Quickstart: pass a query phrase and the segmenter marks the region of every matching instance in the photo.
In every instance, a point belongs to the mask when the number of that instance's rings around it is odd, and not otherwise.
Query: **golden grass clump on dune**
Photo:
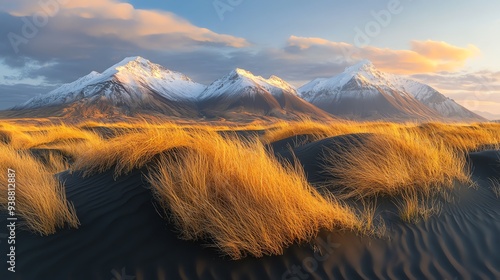
[[[0,127],[0,132],[9,136],[8,144],[12,147],[18,149],[26,149],[50,146],[68,142],[93,141],[99,141],[99,136],[94,133],[80,129],[76,127],[62,124],[42,126],[38,127],[34,126],[25,126],[3,123]]]
[[[284,139],[293,136],[307,134],[314,136],[315,140],[319,140],[328,137],[332,137],[346,134],[363,133],[396,132],[401,129],[414,126],[411,124],[402,124],[383,122],[373,122],[363,123],[343,120],[339,120],[328,122],[319,122],[305,118],[298,121],[284,122],[280,122],[268,127],[262,138],[265,143],[270,143]]]
[[[281,254],[285,248],[295,242],[310,241],[322,228],[331,229],[335,227],[347,229],[361,229],[362,223],[352,210],[328,197],[323,197],[307,183],[302,170],[289,166],[283,167],[274,159],[270,157],[261,143],[257,142],[246,143],[236,139],[227,139],[214,134],[212,138],[199,138],[196,146],[176,151],[173,155],[163,155],[158,164],[150,168],[149,180],[158,199],[171,214],[184,239],[210,238],[218,248],[234,259],[238,259],[248,254],[258,257],[265,255]]]
[[[53,150],[49,156],[47,166],[54,173],[66,170],[69,166],[68,160],[78,158],[84,152],[95,147],[99,146],[103,143],[103,139],[98,135],[90,131],[87,131],[73,126],[61,124],[49,124],[40,126],[30,125],[23,125],[12,123],[0,122],[0,140],[2,137],[5,139],[4,143],[17,150],[27,150],[40,149]]]
[[[427,217],[434,211],[436,206],[429,201],[444,190],[453,188],[455,182],[471,183],[470,176],[467,171],[465,158],[443,142],[433,141],[421,135],[401,130],[398,134],[377,134],[370,137],[363,144],[351,149],[342,149],[332,150],[326,155],[331,164],[327,171],[334,177],[329,181],[330,186],[343,189],[339,197],[355,197],[361,199],[379,196],[389,196],[396,199],[401,218],[407,221],[416,220],[420,217]]]
[[[8,182],[8,178],[7,169],[15,170],[16,178],[15,183],[16,213],[24,219],[28,227],[33,231],[43,235],[48,235],[54,233],[58,228],[62,228],[67,224],[72,227],[78,227],[79,222],[74,209],[67,201],[63,187],[51,173],[39,162],[30,156],[29,152],[23,151],[17,151],[6,145],[0,143],[0,153],[2,156],[0,160],[0,181],[4,182]],[[2,183],[2,190],[0,194],[0,203],[6,210],[8,206],[8,183]]]
[[[414,128],[417,132],[417,134],[424,135],[431,139],[444,142],[448,146],[460,152],[467,152],[476,151],[482,149],[500,149],[500,124],[492,123],[470,124],[465,124],[457,125],[437,123],[427,123]]]
[[[465,173],[465,158],[460,156],[444,143],[437,143],[415,133],[401,132],[392,135],[377,134],[370,137],[361,145],[351,149],[344,149],[330,150],[327,158],[334,161],[327,171],[335,177],[330,183],[336,185],[340,185],[344,187],[348,196],[365,197],[379,195],[395,195],[407,190],[413,190],[423,193],[429,193],[433,190],[443,186],[452,187],[454,180],[468,181],[468,177]]]
[[[305,120],[290,122],[280,122],[269,127],[264,136],[262,137],[264,142],[269,143],[300,134],[312,134],[318,139],[346,134],[361,133],[372,133],[390,135],[397,135],[402,131],[412,132],[422,137],[436,141],[439,146],[441,142],[457,151],[464,152],[468,152],[488,148],[500,149],[500,124],[494,123],[464,124],[442,123],[427,123],[423,124],[409,123],[372,122],[336,121],[324,123],[319,123],[315,121],[304,119]]]
[[[72,167],[73,170],[84,170],[87,175],[106,171],[114,167],[116,176],[121,174],[130,172],[133,168],[141,168],[153,159],[156,155],[174,148],[193,146],[195,137],[204,137],[208,138],[213,137],[217,133],[206,130],[186,130],[179,126],[171,125],[167,124],[162,128],[155,127],[144,129],[140,131],[126,133],[103,142],[87,150],[80,155]],[[194,131],[199,131],[198,135]]]
[[[315,121],[308,119],[301,119],[303,120],[292,122],[280,122],[268,128],[262,138],[265,143],[270,143],[284,139],[290,137],[303,134],[307,134],[312,135],[319,140],[319,139],[335,135],[341,132],[334,131],[333,125],[326,123],[319,123]]]

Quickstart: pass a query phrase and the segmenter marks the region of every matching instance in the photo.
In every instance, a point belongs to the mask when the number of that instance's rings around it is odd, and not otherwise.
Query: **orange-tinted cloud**
[[[343,44],[348,45],[347,43],[337,42],[333,42],[322,38],[312,37],[300,37],[293,35],[289,37],[288,41],[288,45],[290,46],[294,46],[299,48],[302,50],[308,49],[316,45],[335,47],[336,47],[340,44]]]
[[[245,39],[223,34],[219,34],[207,29],[196,26],[170,12],[138,9],[127,3],[121,3],[115,0],[59,1],[51,1],[60,5],[41,7],[38,1],[18,0],[15,7],[10,7],[7,12],[15,16],[30,16],[43,14],[48,15],[51,26],[57,30],[82,32],[87,35],[95,37],[112,36],[127,41],[131,41],[143,48],[148,49],[168,48],[172,49],[207,44],[212,44],[236,48],[240,48],[250,45]]]
[[[479,49],[473,45],[470,45],[465,48],[454,46],[444,42],[430,41],[411,41],[411,49],[405,50],[399,50],[369,46],[359,48],[351,44],[340,42],[335,42],[320,38],[311,38],[292,36],[288,40],[288,46],[297,48],[303,54],[309,51],[314,52],[316,56],[321,55],[327,58],[337,57],[339,59],[343,59],[348,63],[352,61],[363,59],[369,59],[381,70],[399,74],[433,73],[444,71],[454,71],[462,68],[467,60],[479,54]]]
[[[469,44],[467,48],[463,48],[454,46],[442,41],[441,42],[428,40],[426,41],[412,41],[411,46],[412,50],[428,58],[438,60],[465,60],[479,53],[479,49],[473,45]]]

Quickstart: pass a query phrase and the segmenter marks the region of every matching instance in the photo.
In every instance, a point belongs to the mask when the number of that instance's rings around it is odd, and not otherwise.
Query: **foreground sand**
[[[436,196],[434,203],[440,207],[434,214],[414,222],[403,221],[396,207],[387,196],[378,197],[374,223],[378,229],[376,234],[345,230],[321,231],[310,243],[292,244],[281,255],[256,258],[250,256],[234,261],[216,248],[207,248],[211,240],[186,241],[178,238],[179,229],[169,222],[154,196],[145,175],[149,172],[148,166],[133,169],[128,173],[117,176],[113,169],[87,176],[78,171],[57,173],[58,180],[64,183],[67,198],[74,206],[81,225],[76,229],[66,227],[49,236],[43,236],[27,231],[18,231],[18,258],[16,278],[0,273],[0,279],[110,279],[123,272],[138,279],[356,279],[390,278],[395,279],[498,279],[500,275],[500,254],[496,246],[500,232],[500,205],[491,183],[500,180],[500,151],[484,149],[476,152],[468,152],[466,156],[467,164],[472,170],[471,179],[475,186],[458,182],[443,196]],[[346,153],[346,136],[328,137],[318,140],[313,135],[306,134],[276,141],[267,146],[282,163],[294,156],[304,169],[308,182],[324,191],[323,183],[328,180],[323,150],[336,149]],[[350,136],[359,140],[358,146],[372,134],[357,134]],[[344,201],[354,207],[359,207],[359,200],[349,199]],[[260,132],[247,132],[238,133],[249,138]],[[37,149],[36,157],[42,157],[44,149]],[[2,221],[7,216],[1,211]],[[349,149],[355,149],[356,145],[349,145]],[[335,188],[327,191],[335,193]]]

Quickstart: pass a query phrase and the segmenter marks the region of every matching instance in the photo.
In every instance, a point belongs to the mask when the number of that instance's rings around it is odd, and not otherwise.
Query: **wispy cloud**
[[[343,42],[335,42],[320,38],[291,36],[288,40],[288,48],[303,56],[309,56],[312,58],[326,58],[333,60],[350,62],[362,59],[370,59],[379,69],[390,72],[400,74],[432,73],[444,71],[454,71],[462,68],[467,60],[479,54],[479,49],[473,45],[469,45],[466,47],[460,47],[454,46],[445,42],[431,41],[414,41],[410,42],[410,49],[402,50],[369,46],[359,47]]]
[[[245,39],[223,34],[219,34],[208,29],[196,26],[172,13],[164,11],[138,9],[127,3],[122,3],[115,0],[62,1],[53,1],[56,6],[44,6],[40,4],[52,1],[40,1],[19,0],[15,3],[4,7],[3,10],[12,16],[20,18],[24,17],[31,18],[47,16],[50,23],[45,27],[51,31],[66,35],[73,34],[73,39],[82,34],[86,37],[111,37],[131,43],[145,49],[176,49],[204,45],[214,45],[240,48],[250,45]]]

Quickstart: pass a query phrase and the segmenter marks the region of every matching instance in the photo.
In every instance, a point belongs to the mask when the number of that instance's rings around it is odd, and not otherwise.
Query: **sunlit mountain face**
[[[331,78],[317,78],[298,89],[274,74],[267,79],[240,68],[234,70],[207,86],[195,82],[184,74],[170,70],[141,57],[129,57],[114,65],[101,73],[95,71],[48,93],[37,96],[14,108],[17,115],[30,112],[43,112],[43,108],[52,108],[41,115],[72,116],[120,115],[155,114],[169,116],[195,118],[216,118],[253,117],[264,116],[282,118],[298,118],[302,117],[321,118],[336,117],[354,119],[417,120],[477,121],[483,118],[466,109],[429,86],[413,80],[379,71],[370,61],[365,60],[347,68],[342,73]]]
[[[350,118],[364,118],[368,119],[389,118],[440,120],[446,119],[460,121],[480,121],[485,119],[468,110],[427,85],[404,77],[378,71],[370,61],[366,60],[345,69],[343,73],[333,77],[316,79],[298,89],[302,97],[313,104],[326,111],[333,114]]]

